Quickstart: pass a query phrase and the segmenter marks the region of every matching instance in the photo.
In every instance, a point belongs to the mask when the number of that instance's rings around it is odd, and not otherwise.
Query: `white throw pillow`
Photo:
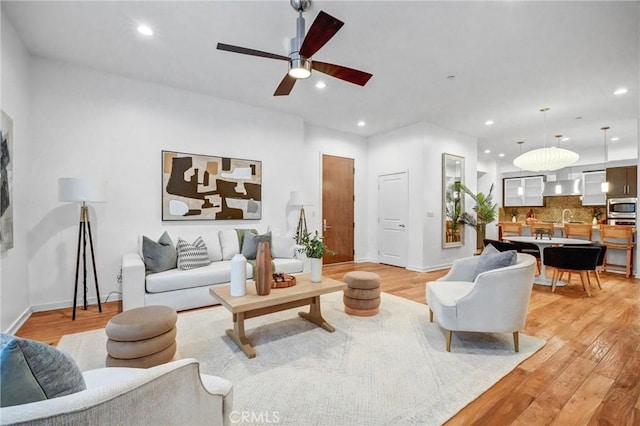
[[[223,260],[223,254],[218,235],[218,231],[210,231],[213,233],[208,235],[205,241],[207,245],[210,260],[214,262]]]
[[[271,253],[273,258],[295,258],[295,241],[293,237],[281,236],[276,235],[272,235],[271,240]]]
[[[222,260],[231,260],[235,255],[240,253],[240,249],[237,231],[234,229],[228,229],[226,230],[222,230],[218,232],[222,253]]]
[[[188,270],[209,265],[211,262],[209,258],[207,247],[201,237],[198,237],[193,244],[190,244],[186,241],[180,238],[178,239],[177,248],[177,268],[180,270]]]

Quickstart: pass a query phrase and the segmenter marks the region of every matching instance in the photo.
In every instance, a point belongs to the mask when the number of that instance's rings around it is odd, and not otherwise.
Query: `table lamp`
[[[89,240],[91,255],[99,312],[102,312],[97,274],[88,207],[87,202],[106,202],[106,189],[107,185],[106,181],[80,178],[60,178],[58,183],[59,195],[59,201],[82,203],[80,213],[78,240],[75,275],[74,286],[73,309],[72,320],[75,320],[76,315],[78,280],[80,261],[80,252],[82,246],[83,274],[83,284],[84,288],[83,299],[83,309],[87,310],[87,275],[86,250],[87,234]]]

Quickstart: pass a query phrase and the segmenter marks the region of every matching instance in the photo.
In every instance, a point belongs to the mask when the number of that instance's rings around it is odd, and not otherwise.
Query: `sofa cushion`
[[[517,250],[510,250],[502,252],[485,254],[484,250],[478,261],[475,272],[474,280],[480,274],[484,272],[499,268],[515,265],[517,261]],[[493,247],[489,245],[488,247]]]
[[[177,266],[179,270],[186,270],[193,269],[205,266],[211,263],[206,245],[200,236],[191,244],[180,238],[178,239],[177,248]]]
[[[304,266],[304,262],[298,259],[292,258],[275,258],[271,260],[274,267],[273,272],[280,272],[289,274],[293,274],[302,273]]]
[[[148,273],[155,273],[164,271],[175,268],[177,264],[177,253],[172,241],[167,232],[165,231],[157,242],[145,236],[142,237],[142,256],[145,264],[145,268]]]
[[[223,260],[222,250],[218,234],[218,231],[207,231],[202,234],[202,237],[207,247],[209,255],[210,260],[214,262],[217,261]]]
[[[293,237],[281,236],[273,234],[271,241],[271,253],[273,258],[295,258],[295,241]]]
[[[219,237],[222,253],[222,260],[231,260],[235,255],[240,253],[241,248],[238,236],[238,234],[235,229],[227,229],[219,231]]]
[[[174,269],[155,274],[148,275],[146,279],[146,290],[150,293],[157,293],[196,287],[207,286],[230,282],[230,272],[231,268],[230,261],[221,261],[217,262],[213,262],[206,266],[190,270],[184,271]],[[247,279],[252,276],[252,267],[247,263]]]
[[[271,245],[271,239],[272,237],[270,232],[262,235],[255,234],[251,232],[245,232],[243,240],[241,253],[246,259],[251,260],[255,260],[257,255],[257,247],[260,242],[267,242]]]
[[[87,389],[82,374],[74,361],[67,355],[46,344],[31,340],[23,339],[7,334],[1,333],[0,338],[0,406],[4,407],[29,403],[58,397],[78,392]]]

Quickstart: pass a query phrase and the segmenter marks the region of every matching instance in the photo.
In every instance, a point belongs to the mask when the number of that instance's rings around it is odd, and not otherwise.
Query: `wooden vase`
[[[272,266],[270,250],[270,246],[268,242],[259,242],[257,248],[256,262],[255,264],[254,279],[256,287],[256,293],[259,295],[266,295],[270,294],[272,282]]]

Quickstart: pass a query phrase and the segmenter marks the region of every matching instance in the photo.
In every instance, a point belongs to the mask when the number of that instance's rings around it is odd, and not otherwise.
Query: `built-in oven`
[[[607,219],[636,219],[637,198],[612,198],[607,200]]]
[[[610,225],[616,225],[635,226],[636,224],[636,219],[627,219],[621,218],[623,219],[617,218],[619,219],[607,219],[607,224]]]

